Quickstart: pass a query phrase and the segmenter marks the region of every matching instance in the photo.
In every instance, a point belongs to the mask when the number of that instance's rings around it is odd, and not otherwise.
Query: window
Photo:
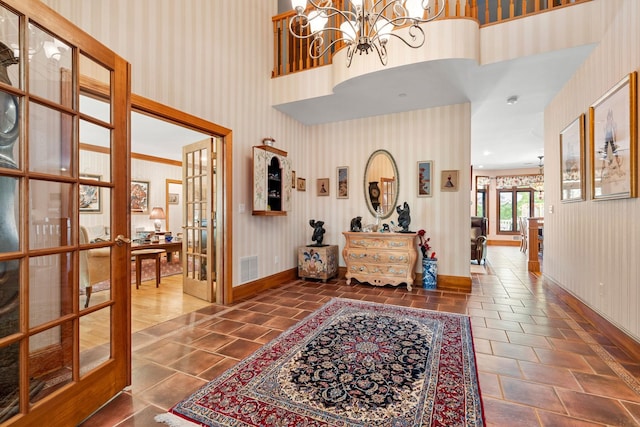
[[[484,217],[488,217],[487,210],[487,191],[484,189],[478,189],[476,192],[476,216]]]
[[[531,189],[522,189],[515,188],[511,189],[498,189],[498,205],[499,221],[498,234],[514,234],[519,232],[518,217],[532,217],[534,212],[534,191]]]

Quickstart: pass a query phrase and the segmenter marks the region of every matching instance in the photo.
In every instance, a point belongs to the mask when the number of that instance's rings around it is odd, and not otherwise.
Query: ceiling
[[[471,162],[474,168],[495,169],[529,168],[539,166],[539,156],[544,155],[544,109],[593,49],[593,44],[578,47],[482,66],[470,60],[452,60],[434,61],[392,68],[351,79],[335,87],[332,95],[279,105],[274,107],[303,123],[311,125],[469,102],[472,109],[471,140]],[[517,95],[518,101],[512,105],[507,104],[507,98]]]

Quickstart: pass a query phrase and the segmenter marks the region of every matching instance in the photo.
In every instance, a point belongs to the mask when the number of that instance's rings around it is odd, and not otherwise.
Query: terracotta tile
[[[154,426],[158,424],[154,419],[155,416],[167,412],[161,408],[157,407],[153,405],[148,405],[145,409],[141,411],[136,413],[121,423],[116,426],[119,427],[131,427],[150,426]],[[110,425],[112,424],[103,424],[103,426]]]
[[[526,381],[502,376],[500,379],[504,396],[505,399],[530,406],[544,409],[559,413],[566,413],[560,400],[557,396],[553,387],[541,385]]]
[[[623,406],[630,412],[637,422],[639,426],[640,424],[640,404],[638,404],[630,402],[622,402]]]
[[[526,345],[532,347],[545,348],[551,348],[551,347],[545,336],[534,335],[511,331],[507,331],[508,341],[514,344]]]
[[[522,326],[517,322],[509,321],[505,320],[491,319],[486,319],[486,323],[488,328],[498,329],[507,331],[522,332]]]
[[[507,335],[505,331],[487,328],[479,327],[473,327],[472,330],[473,336],[476,338],[482,338],[487,339],[493,341],[497,341],[508,342]]]
[[[242,339],[238,339],[218,349],[216,352],[227,357],[238,359],[242,359],[248,356],[254,352],[262,346],[258,343]]]
[[[150,360],[160,364],[168,364],[194,351],[195,350],[191,347],[166,340],[162,340],[148,346],[136,353],[137,354]]]
[[[229,369],[235,366],[239,361],[236,359],[228,358],[224,358],[224,360],[213,366],[199,375],[199,377],[210,381],[219,376]]]
[[[568,416],[557,414],[544,411],[537,411],[540,418],[540,425],[544,427],[605,427],[605,424],[596,423],[580,420],[575,419]]]
[[[193,342],[192,346],[202,349],[206,351],[214,352],[219,348],[235,340],[234,338],[229,336],[218,333],[213,332]]]
[[[491,345],[491,341],[479,338],[474,337],[473,341],[474,345],[474,349],[476,353],[493,354],[493,351]]]
[[[543,364],[590,372],[591,370],[590,365],[586,362],[582,356],[565,351],[560,351],[537,348],[534,350],[540,360]]]
[[[271,341],[276,338],[283,333],[281,332],[283,331],[275,330],[270,330],[269,332],[262,336],[254,340],[254,341],[258,342],[262,344],[265,344]]]
[[[535,353],[531,347],[516,344],[506,343],[495,341],[491,343],[493,354],[497,356],[507,357],[509,358],[533,362],[537,362],[538,359]]]
[[[245,325],[229,333],[230,336],[239,338],[243,338],[249,340],[254,340],[270,332],[273,329],[263,326],[248,324],[250,325]]]
[[[636,422],[618,400],[567,390],[561,389],[557,391],[560,398],[571,416],[577,418],[609,425],[624,426],[637,426]]]
[[[197,376],[202,372],[206,371],[210,367],[224,359],[224,357],[219,355],[200,350],[197,350],[169,365],[172,368],[190,375]]]
[[[175,373],[173,369],[153,363],[146,362],[141,364],[138,364],[132,367],[132,382],[131,389],[133,393],[139,393],[159,382],[161,382]]]
[[[108,403],[96,414],[81,424],[80,427],[94,427],[113,426],[128,418],[137,411],[141,410],[146,407],[146,403],[134,397],[127,393],[122,393]]]
[[[499,380],[497,375],[488,373],[479,373],[478,376],[479,381],[479,385],[483,398],[486,396],[490,396],[498,398],[502,398],[502,392]]]
[[[608,364],[598,356],[594,355],[595,356],[583,356],[587,362],[592,368],[594,372],[600,375],[615,376],[617,375]]]
[[[532,324],[535,323],[530,315],[518,313],[508,312],[499,312],[499,317],[503,320],[512,321],[520,323],[528,323]]]
[[[600,375],[596,375],[579,372],[574,372],[575,377],[582,387],[587,393],[630,401],[640,403],[640,394],[635,392],[621,379],[617,377],[609,377]]]
[[[235,321],[226,319],[216,319],[210,323],[202,324],[200,326],[209,330],[219,332],[229,333],[245,325],[244,322]]]
[[[556,350],[562,350],[583,355],[593,355],[595,354],[593,350],[590,345],[583,342],[569,341],[565,339],[561,339],[550,337],[549,341]]]
[[[283,331],[288,329],[299,322],[297,319],[293,319],[281,317],[274,317],[269,320],[263,323],[263,325],[269,328],[278,330]]]
[[[518,363],[519,364],[525,378],[530,381],[534,381],[542,384],[546,384],[574,390],[582,391],[582,389],[571,371],[565,368],[558,368],[538,363],[525,362],[523,361]]]
[[[258,303],[248,308],[248,310],[266,314],[270,313],[277,308],[276,307],[275,305],[260,303]]]
[[[521,375],[520,369],[516,360],[508,358],[482,354],[476,354],[477,369],[481,372],[488,372],[503,375],[510,375],[516,377],[520,377]]]
[[[483,399],[483,406],[487,427],[523,426],[531,427],[539,425],[535,410],[532,408],[491,398]]]
[[[158,407],[167,410],[183,399],[191,394],[201,387],[206,384],[206,381],[181,373],[176,373],[164,381],[148,389],[140,394],[141,398]]]

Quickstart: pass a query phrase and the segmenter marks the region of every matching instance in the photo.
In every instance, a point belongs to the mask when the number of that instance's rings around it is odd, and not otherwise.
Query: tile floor
[[[153,416],[163,412],[288,328],[333,297],[341,297],[467,314],[471,317],[486,422],[487,426],[640,426],[640,361],[634,360],[616,347],[587,321],[548,292],[543,278],[526,272],[526,256],[513,247],[490,247],[489,265],[483,273],[473,268],[473,291],[469,294],[427,291],[417,287],[409,294],[405,288],[377,287],[366,285],[347,286],[344,280],[335,280],[325,283],[297,280],[228,307],[213,305],[135,333],[133,337],[133,385],[83,423],[82,427],[99,426],[154,426]]]

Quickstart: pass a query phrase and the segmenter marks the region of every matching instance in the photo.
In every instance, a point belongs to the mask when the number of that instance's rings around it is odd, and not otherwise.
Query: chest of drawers
[[[343,232],[346,242],[342,253],[346,264],[346,271],[347,284],[351,284],[351,279],[355,279],[361,282],[366,282],[376,286],[407,284],[407,289],[411,291],[415,275],[415,267],[418,256],[416,244],[416,233],[387,233]]]

